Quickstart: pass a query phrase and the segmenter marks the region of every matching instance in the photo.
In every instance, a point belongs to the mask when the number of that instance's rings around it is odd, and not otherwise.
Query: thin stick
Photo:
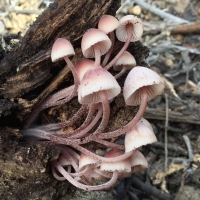
[[[169,120],[168,115],[168,96],[169,95],[165,94],[165,98],[166,110],[165,125],[165,171],[167,171],[168,165],[168,118]]]
[[[193,161],[193,152],[191,144],[188,136],[187,135],[183,135],[183,138],[187,147],[188,153],[188,158],[189,156],[188,160],[189,162]]]
[[[172,21],[178,23],[189,23],[188,21],[181,18],[175,16],[160,9],[150,5],[142,0],[134,0],[134,2],[141,6],[147,10],[148,10],[153,13],[161,17],[162,18],[164,18],[170,21]]]

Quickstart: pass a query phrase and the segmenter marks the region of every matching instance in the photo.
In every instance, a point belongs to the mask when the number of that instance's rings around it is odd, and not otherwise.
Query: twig
[[[160,190],[159,190],[155,187],[154,187],[148,183],[143,183],[140,179],[136,177],[132,177],[132,183],[134,186],[135,187],[150,195],[152,195],[158,199],[163,200],[168,200],[172,199],[171,195],[167,193],[163,192]]]
[[[172,28],[171,33],[172,34],[180,34],[195,33],[200,33],[200,22],[195,22],[197,23],[193,23],[185,25],[177,26]]]
[[[177,144],[176,143],[172,143],[171,145],[169,142],[167,146],[168,150],[168,151],[172,151],[173,153],[175,152],[176,154],[180,154],[186,156],[188,155],[186,154],[188,154],[186,150],[181,147]],[[157,149],[159,148],[164,149],[165,147],[164,143],[160,142],[156,142],[156,143],[151,144],[151,146]]]
[[[151,39],[147,41],[144,45],[148,46],[163,38],[167,36],[169,36],[170,32],[168,31],[164,31],[162,32]]]
[[[133,0],[133,2],[134,2],[141,6],[147,10],[148,10],[153,13],[160,16],[162,18],[164,18],[170,21],[172,21],[178,23],[189,23],[188,21],[181,18],[175,16],[160,9],[152,6],[142,0]]]
[[[185,77],[186,81],[185,79],[184,93],[186,93],[188,86],[189,75],[190,67],[189,66],[191,65],[191,61],[189,56],[189,52],[187,51],[182,51],[181,54],[183,59],[186,66],[185,65],[186,69],[185,68],[186,72],[186,79]]]
[[[187,135],[183,135],[183,138],[187,147],[188,153],[188,162],[192,162],[193,160],[193,152],[191,144],[188,136]]]
[[[169,118],[168,111],[168,96],[169,95],[165,94],[165,99],[166,109],[165,124],[165,171],[167,171],[168,165],[168,122]]]

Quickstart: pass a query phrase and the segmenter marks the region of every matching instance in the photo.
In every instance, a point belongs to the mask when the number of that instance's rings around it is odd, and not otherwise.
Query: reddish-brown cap
[[[81,104],[88,104],[101,102],[101,98],[98,92],[101,91],[105,91],[109,100],[112,99],[120,93],[121,89],[115,78],[114,79],[113,75],[106,70],[100,67],[94,67],[92,68],[87,70],[80,83],[78,90],[78,99]]]
[[[70,42],[64,38],[59,38],[54,42],[51,52],[51,56],[52,62],[56,62],[58,60],[63,59],[63,57],[68,56],[68,57],[74,55],[75,55],[74,49]]]
[[[154,133],[151,125],[146,119],[142,118],[141,119],[131,130],[126,133],[125,138],[125,151],[128,152],[129,152],[135,149],[144,145],[149,144],[156,142],[157,142],[157,139]]]
[[[135,106],[140,105],[141,99],[140,92],[140,88],[145,87],[147,92],[148,97],[148,101],[153,100],[156,96],[161,95],[164,89],[164,83],[162,79],[157,73],[150,69],[145,67],[137,66],[130,71],[125,81],[123,91],[124,98],[127,105],[130,105]]]
[[[109,38],[105,33],[98,29],[91,28],[86,31],[82,38],[81,47],[83,55],[87,58],[91,58],[95,57],[94,48],[93,46],[96,44],[99,48],[100,50],[100,54],[103,55],[109,50],[111,46],[111,42]]]
[[[119,20],[119,22],[120,24],[116,30],[116,35],[119,41],[125,42],[127,40],[128,36],[126,29],[126,25],[128,24],[132,24],[133,26],[133,28],[131,42],[134,42],[140,40],[143,33],[143,24],[141,20],[137,17],[133,15],[127,15],[123,17]]]
[[[119,25],[119,21],[114,17],[110,15],[103,15],[100,19],[98,25],[98,29],[102,31],[107,34],[115,30]]]
[[[126,65],[126,69],[129,70],[136,66],[136,61],[134,57],[127,51],[125,51],[115,63],[114,62],[113,69],[116,71],[121,71],[124,65],[125,67]]]

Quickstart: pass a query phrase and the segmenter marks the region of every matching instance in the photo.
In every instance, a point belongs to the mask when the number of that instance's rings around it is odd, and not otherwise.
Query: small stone
[[[138,15],[142,14],[141,13],[141,7],[138,5],[135,6],[130,8],[129,7],[128,12],[129,14]]]

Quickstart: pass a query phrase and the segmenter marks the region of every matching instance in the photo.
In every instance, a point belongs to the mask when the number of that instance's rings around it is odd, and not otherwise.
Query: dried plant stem
[[[166,110],[165,127],[165,171],[167,171],[168,165],[168,96],[169,95],[165,94],[165,98]]]

